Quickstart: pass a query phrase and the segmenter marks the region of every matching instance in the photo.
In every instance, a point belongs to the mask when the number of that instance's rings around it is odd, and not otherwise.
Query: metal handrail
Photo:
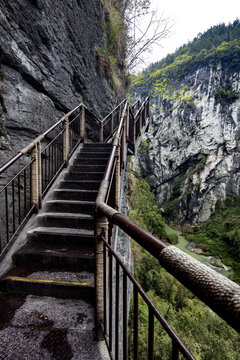
[[[72,110],[70,111],[66,114],[58,121],[47,130],[43,133],[34,139],[34,140],[21,150],[21,153],[25,154],[30,151],[32,150],[32,149],[36,144],[37,143],[41,141],[53,130],[67,119],[68,119],[71,114],[81,107],[85,107],[81,102],[79,105]]]
[[[97,240],[103,240],[101,244],[97,241],[95,250],[96,266],[97,271],[95,280],[97,301],[96,306],[96,311],[97,315],[96,324],[97,329],[101,328],[111,355],[113,358],[112,349],[112,331],[107,329],[107,317],[110,317],[110,328],[112,328],[112,263],[112,257],[114,257],[116,262],[116,270],[120,265],[123,271],[123,276],[127,277],[134,285],[137,292],[141,295],[151,311],[152,316],[151,325],[151,330],[153,333],[154,321],[154,316],[157,318],[172,340],[172,359],[177,359],[178,350],[180,350],[186,359],[195,359],[189,351],[155,307],[125,266],[119,257],[110,245],[109,232],[100,227],[102,224],[106,224],[106,220],[103,220],[102,216],[106,216],[113,224],[117,225],[141,245],[146,248],[146,242],[148,243],[147,250],[157,258],[161,251],[168,246],[163,242],[139,227],[123,216],[118,211],[107,204],[110,188],[112,185],[113,171],[116,167],[116,156],[119,146],[124,143],[123,134],[127,137],[124,131],[124,121],[127,113],[128,103],[126,103],[122,112],[120,122],[113,141],[110,155],[103,179],[101,183],[97,198],[95,204],[95,208],[97,216],[96,219],[99,217],[100,221],[96,221],[96,228],[95,232]],[[118,344],[119,311],[117,308],[119,300],[119,271],[118,269],[116,283],[117,290],[116,309],[115,328],[116,332],[115,337],[115,358],[118,358]],[[107,301],[106,296],[107,292],[106,287],[107,282],[106,257],[106,247],[109,252],[109,260],[111,264],[109,270],[111,278],[109,282],[110,290],[110,297],[109,301],[110,311],[110,316],[107,315]],[[126,329],[123,328],[124,340],[123,358],[127,360]],[[103,286],[104,300],[104,314],[102,313],[102,299],[99,304],[98,294],[101,293],[101,286]],[[126,306],[126,278],[125,279],[123,289],[124,293],[123,295],[125,306],[125,312],[127,311]],[[102,262],[102,255],[104,260],[103,273],[99,270]],[[153,354],[153,343],[149,346],[149,354]],[[125,327],[127,323],[126,314],[123,314]],[[108,234],[105,240],[103,233]],[[146,109],[144,104],[140,109]],[[153,335],[151,335],[151,341],[153,342]],[[150,99],[146,98],[146,103]],[[104,249],[100,248],[104,244]],[[103,280],[104,284],[100,285]]]
[[[101,120],[103,122],[119,108],[127,101],[126,97],[123,101],[122,99],[122,102],[113,109],[105,118]]]
[[[151,234],[142,229],[133,223],[115,209],[107,204],[105,200],[110,184],[109,180],[111,175],[114,160],[120,140],[119,135],[123,130],[123,121],[125,114],[123,114],[117,132],[113,142],[113,146],[106,170],[104,178],[100,186],[98,195],[96,200],[95,207],[96,212],[100,217],[105,216],[111,223],[116,225],[120,228],[156,258],[162,266],[215,312],[240,333],[240,286],[201,263],[177,248],[173,246],[169,246]],[[99,228],[95,233],[104,233],[104,230]],[[145,109],[142,104],[139,111]],[[136,115],[140,114],[138,111]],[[140,115],[140,122],[142,120]]]
[[[103,241],[105,246],[116,260],[123,270],[127,275],[127,276],[131,282],[135,287],[146,303],[152,310],[154,314],[154,315],[166,331],[170,337],[177,345],[179,349],[184,355],[186,359],[191,360],[195,360],[195,358],[186,347],[172,328],[158,310],[153,304],[146,294],[142,288],[131,273],[122,260],[108,243],[102,238],[102,242]]]
[[[0,254],[15,237],[17,233],[23,226],[33,211],[37,210],[41,207],[42,199],[60,172],[67,163],[76,148],[86,135],[86,129],[88,124],[86,119],[101,121],[94,115],[81,103],[66,114],[48,129],[33,140],[3,165],[0,168],[0,176],[7,170],[10,178],[5,186],[0,189],[1,203],[6,204],[2,208],[2,212],[0,218],[0,226],[1,230],[0,237]],[[26,156],[21,163],[21,170],[15,175],[11,173],[16,171],[16,165],[11,172],[11,166],[17,163],[24,155],[27,155],[27,164],[25,167],[26,160]],[[100,128],[97,124],[97,132],[100,132]],[[97,134],[98,138],[101,135]]]
[[[3,165],[0,168],[0,175],[6,170],[14,163],[20,158],[24,155],[23,154],[22,152],[19,152],[16,154],[9,160]]]

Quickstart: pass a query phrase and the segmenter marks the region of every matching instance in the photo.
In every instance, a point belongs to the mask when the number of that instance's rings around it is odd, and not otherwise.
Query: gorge
[[[213,255],[223,258],[226,265],[234,265],[235,273],[234,281],[239,281],[239,236],[240,214],[239,207],[240,183],[240,158],[239,153],[240,111],[240,23],[237,19],[233,24],[226,25],[221,24],[210,29],[176,51],[135,77],[132,95],[142,97],[151,92],[154,112],[147,134],[139,149],[138,156],[142,175],[149,183],[165,220],[176,228],[181,227],[187,239],[203,247]]]
[[[217,88],[224,87],[229,83],[237,93],[240,89],[239,73],[234,73],[230,75],[219,67],[213,70],[211,66],[198,68],[193,74],[187,76],[181,84],[182,87],[187,86],[191,99],[184,104],[184,100],[171,101],[155,99],[153,100],[156,105],[155,112],[147,136],[148,148],[143,151],[140,157],[143,174],[147,176],[154,191],[159,205],[169,202],[173,205],[171,215],[180,224],[186,223],[193,224],[208,220],[215,208],[217,200],[225,200],[227,196],[240,195],[240,180],[239,176],[240,168],[239,142],[240,134],[240,100],[236,99],[232,104],[220,104],[215,97]]]

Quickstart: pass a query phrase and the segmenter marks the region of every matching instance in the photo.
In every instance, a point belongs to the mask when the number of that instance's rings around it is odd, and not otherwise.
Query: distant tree
[[[169,19],[165,19],[161,13],[160,17],[156,9],[151,9],[151,0],[125,0],[123,3],[125,22],[128,34],[127,41],[127,69],[132,70],[141,63],[144,63],[143,56],[145,53],[151,51],[152,45],[157,45],[161,46],[161,40],[167,37],[170,31]]]

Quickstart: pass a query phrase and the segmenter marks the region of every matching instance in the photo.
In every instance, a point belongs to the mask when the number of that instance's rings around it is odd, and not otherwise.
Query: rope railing
[[[117,308],[120,296],[124,297],[126,284],[117,284],[120,278],[118,273],[113,273],[113,269],[121,268],[123,282],[129,277],[129,271],[124,268],[112,245],[113,226],[116,225],[156,258],[163,267],[198,297],[236,330],[240,333],[240,286],[201,263],[177,248],[168,245],[139,227],[129,220],[118,211],[119,201],[119,185],[122,167],[114,166],[115,160],[119,163],[126,154],[121,154],[125,145],[127,144],[125,127],[128,122],[129,113],[124,107],[118,129],[113,140],[111,153],[102,183],[99,190],[95,205],[96,214],[95,243],[96,271],[96,325],[98,337],[104,336],[113,359],[119,359],[118,335],[113,328],[113,322],[119,322],[119,314]],[[149,116],[149,98],[136,111],[134,126],[135,140],[141,133],[142,126]],[[154,358],[153,317],[159,318],[154,315],[154,306],[148,298],[149,316],[148,336],[149,334],[148,355],[149,360]],[[180,345],[178,337],[171,328],[172,350],[172,359],[179,359],[179,350],[186,359],[195,359],[185,347]],[[138,359],[137,340],[134,334],[134,359]],[[109,202],[107,195],[113,191],[115,192],[114,196],[115,202]],[[135,316],[134,324],[135,328],[134,332],[138,333],[137,326],[137,310],[134,310]],[[129,345],[124,345],[123,353],[123,359],[127,359],[126,349]],[[137,293],[135,281],[133,283],[135,298]],[[128,340],[123,332],[124,344]],[[164,327],[167,332],[169,325],[165,323]],[[113,281],[115,274],[118,280]],[[123,292],[119,294],[121,287]]]
[[[134,358],[138,359],[138,301],[139,295],[145,301],[149,309],[148,326],[148,359],[154,359],[154,327],[155,319],[160,323],[168,334],[172,342],[172,359],[178,359],[180,353],[187,359],[195,359],[143,291],[112,247],[112,238],[117,226],[130,236],[157,259],[162,266],[235,329],[240,333],[240,287],[236,284],[188,255],[174,246],[170,246],[142,229],[130,221],[119,212],[120,186],[120,177],[126,167],[128,150],[130,146],[134,147],[136,141],[141,134],[143,128],[147,125],[150,114],[150,101],[148,97],[142,104],[137,104],[132,111],[126,99],[105,118],[100,122],[83,104],[79,104],[76,108],[67,114],[49,129],[35,139],[0,168],[0,175],[14,167],[18,169],[9,181],[0,190],[0,200],[3,205],[0,220],[0,244],[2,253],[16,236],[32,213],[41,207],[42,199],[79,144],[86,138],[94,142],[107,142],[112,141],[112,149],[95,204],[96,217],[95,238],[95,254],[96,326],[98,338],[105,337],[112,358],[118,359],[121,352],[123,359],[128,359],[129,341],[126,330],[128,322],[127,314],[129,309],[126,288],[132,284],[134,296],[134,328],[133,351]],[[119,307],[121,296],[123,300],[122,313]],[[119,339],[122,339],[123,349],[119,347]],[[90,129],[93,123],[94,130]]]

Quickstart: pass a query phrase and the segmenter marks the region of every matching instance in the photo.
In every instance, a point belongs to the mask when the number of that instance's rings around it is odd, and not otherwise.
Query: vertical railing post
[[[133,143],[135,147],[136,137],[136,119],[134,114],[133,118],[132,122],[133,120]]]
[[[126,138],[129,139],[129,104],[128,102],[127,108],[126,115],[127,113],[126,118]]]
[[[120,170],[121,172],[120,165],[120,148],[118,145],[116,153],[117,160],[115,174],[115,207],[117,211],[119,209],[120,201],[120,175],[121,177]]]
[[[42,192],[42,172],[41,151],[41,144],[42,143],[38,142],[34,144],[36,145],[32,148],[31,154],[31,158],[35,160],[31,163],[31,183],[32,189],[31,188],[32,203],[36,206],[36,210],[37,209],[41,208]]]
[[[125,168],[126,162],[126,113],[125,116],[123,125],[122,142],[122,152],[123,156],[122,163],[122,168]]]
[[[141,133],[142,129],[142,110],[141,108],[139,115],[139,132],[138,137]]]
[[[112,111],[111,118],[111,136],[113,134],[114,126],[114,115]]]
[[[80,124],[80,139],[82,139],[84,143],[85,135],[85,108],[82,104],[81,109]]]
[[[66,164],[68,163],[69,152],[70,148],[69,125],[69,119],[68,117],[64,119],[63,124],[64,131],[63,136],[63,159]]]
[[[144,107],[144,126],[146,124],[147,114],[147,102],[145,102]]]
[[[100,143],[103,143],[103,122],[101,122],[100,125]]]
[[[107,217],[99,215],[97,212],[95,215],[95,319],[96,339],[99,340],[103,339],[103,335],[102,331],[101,326],[104,322],[104,250],[102,238],[108,242],[108,221]]]
[[[119,125],[121,118],[122,110],[123,109],[119,107],[118,110],[118,125]]]

